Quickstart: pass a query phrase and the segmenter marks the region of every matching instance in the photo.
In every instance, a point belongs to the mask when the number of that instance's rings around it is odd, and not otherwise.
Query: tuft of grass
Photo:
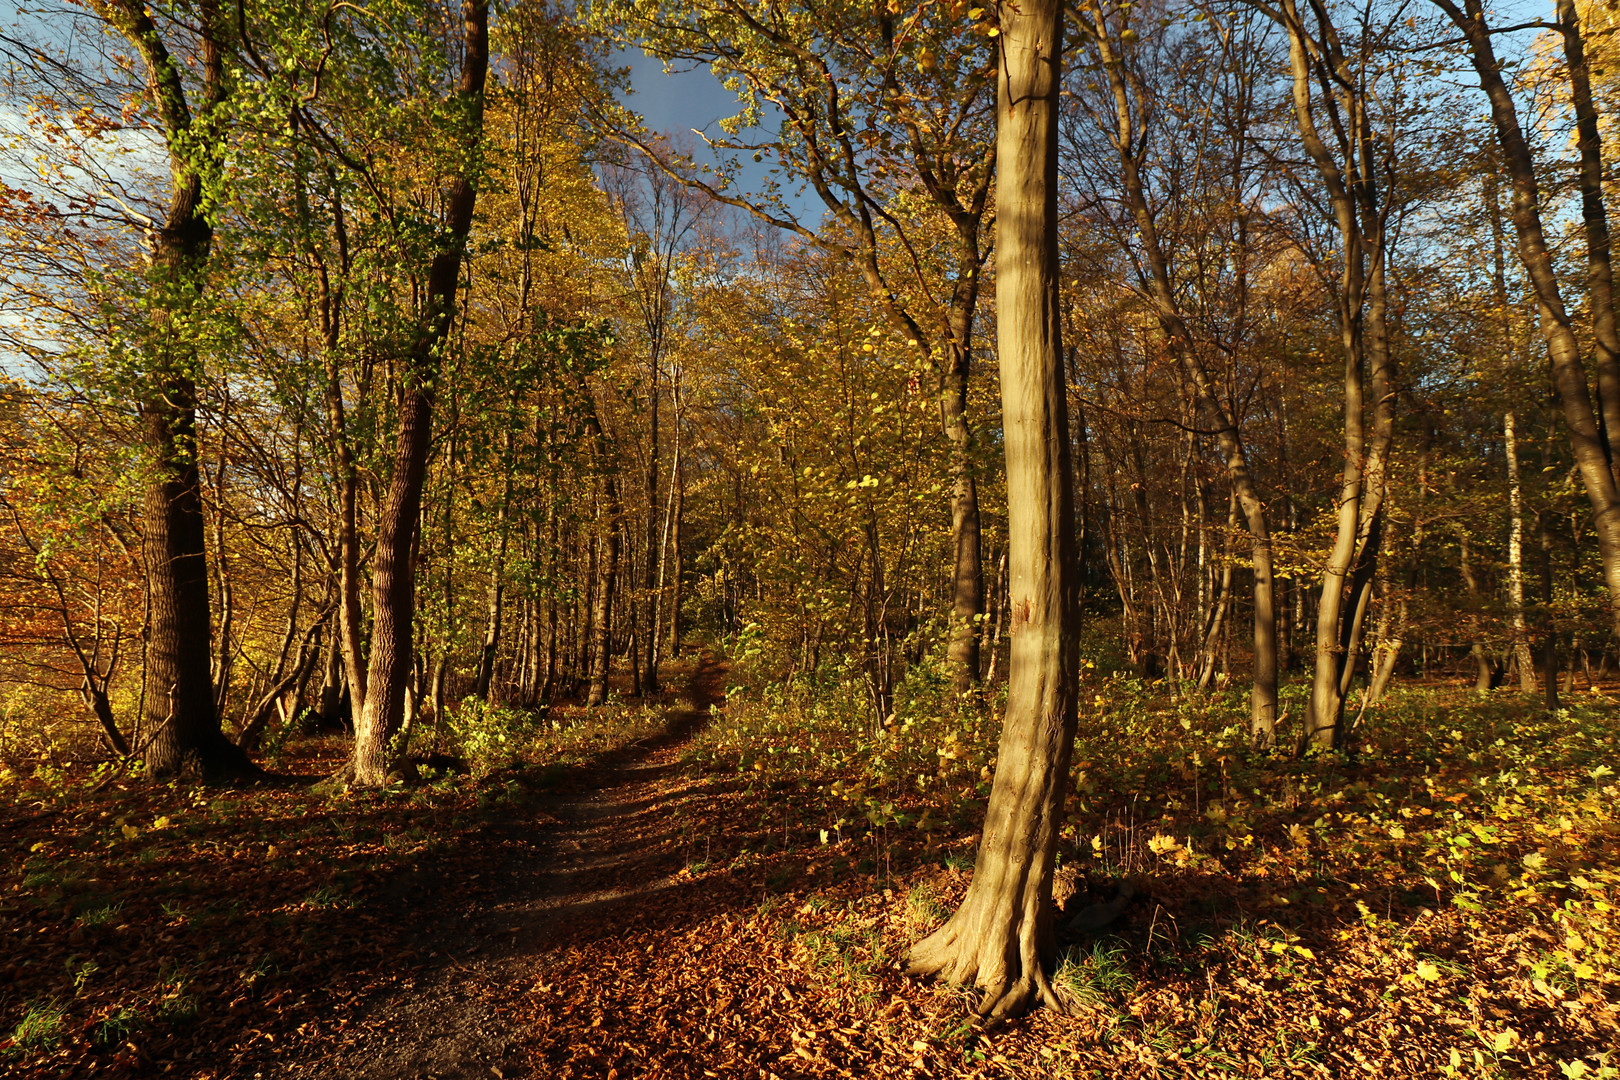
[[[106,924],[119,914],[123,906],[121,902],[114,902],[88,909],[80,913],[77,918],[78,925],[88,928],[98,927]]]
[[[907,897],[908,919],[917,931],[932,927],[942,922],[948,913],[945,906],[932,886],[924,881],[913,886],[909,891]]]
[[[319,909],[328,909],[348,906],[348,898],[342,889],[335,885],[327,884],[313,890],[305,897],[304,902],[308,906]]]
[[[117,1046],[127,1041],[140,1030],[142,1025],[139,1012],[126,1007],[122,1007],[106,1017],[97,1025],[92,1039],[97,1045],[109,1047]]]
[[[60,1043],[65,1027],[65,1015],[63,1007],[55,1001],[36,1001],[28,1004],[21,1019],[12,1032],[12,1039],[16,1047],[24,1050],[33,1051],[53,1049]]]
[[[1108,1009],[1122,1003],[1123,998],[1136,988],[1137,982],[1125,964],[1125,946],[1117,939],[1105,939],[1086,946],[1071,947],[1062,954],[1053,978],[1053,984],[1059,995],[1079,1006],[1094,1009]]]

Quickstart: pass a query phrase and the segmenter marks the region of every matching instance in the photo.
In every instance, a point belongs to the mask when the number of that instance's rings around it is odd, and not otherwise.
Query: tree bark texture
[[[151,472],[144,503],[144,547],[149,613],[144,729],[150,733],[146,761],[150,776],[233,773],[251,768],[246,758],[222,733],[213,690],[208,572],[196,428],[196,385],[201,359],[184,339],[183,319],[205,290],[213,233],[205,183],[219,172],[213,153],[212,114],[225,100],[223,25],[216,3],[206,0],[198,6],[203,81],[201,111],[194,113],[187,97],[180,63],[172,57],[149,10],[135,0],[93,0],[93,9],[139,53],[170,156],[171,195],[165,218],[153,237],[148,284],[152,321],[148,328],[147,383],[140,409]]]
[[[1574,0],[1558,0],[1557,12],[1571,84],[1571,101],[1575,113],[1583,225],[1587,246],[1587,297],[1593,332],[1593,353],[1602,425],[1612,473],[1620,479],[1620,335],[1617,331],[1614,307],[1611,239],[1603,193],[1604,168],[1601,138],[1578,9]]]
[[[1041,1003],[1062,1007],[1047,977],[1056,949],[1052,895],[1054,857],[1064,805],[1077,714],[1078,594],[1069,431],[1061,352],[1057,232],[1057,108],[1061,55],[1061,6],[1053,0],[999,7],[1002,48],[998,94],[997,276],[998,332],[1009,509],[1011,643],[1008,694],[996,772],[972,883],[961,906],[944,926],[909,951],[907,969],[983,989],[979,1012],[994,1021]]]
[[[352,767],[354,784],[379,787],[388,781],[392,739],[402,725],[414,658],[413,635],[415,568],[411,559],[418,526],[440,364],[453,317],[464,248],[472,221],[476,192],[468,175],[448,178],[443,243],[430,265],[422,318],[407,368],[393,472],[379,517],[373,578],[374,616],[364,706],[358,715]],[[466,106],[467,127],[461,136],[472,146],[481,139],[484,92],[488,60],[488,0],[474,0],[465,10],[462,70],[457,92]]]

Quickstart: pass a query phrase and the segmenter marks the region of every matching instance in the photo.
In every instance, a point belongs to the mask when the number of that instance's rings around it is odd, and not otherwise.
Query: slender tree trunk
[[[1554,543],[1550,525],[1550,514],[1544,510],[1536,515],[1540,557],[1539,562],[1542,598],[1542,632],[1541,665],[1545,708],[1551,713],[1559,709],[1557,635],[1553,604],[1555,594],[1552,561]]]
[[[1507,170],[1513,181],[1513,216],[1520,258],[1533,287],[1541,331],[1546,342],[1572,452],[1590,504],[1610,605],[1611,631],[1620,637],[1620,484],[1610,466],[1609,449],[1592,402],[1578,342],[1558,285],[1553,259],[1543,230],[1539,191],[1532,154],[1521,127],[1512,95],[1503,80],[1480,0],[1465,0],[1462,10],[1451,0],[1433,0],[1463,33],[1482,89],[1487,95]]]
[[[682,542],[684,534],[685,486],[684,469],[678,467],[675,474],[676,484],[671,533],[671,573],[669,591],[669,646],[671,655],[678,659],[683,634],[682,611],[684,563]]]
[[[379,518],[373,579],[374,619],[364,707],[357,718],[352,773],[357,786],[380,786],[388,781],[392,740],[403,722],[407,687],[414,659],[413,632],[415,570],[410,558],[419,523],[423,483],[431,435],[439,357],[453,321],[464,246],[470,229],[477,195],[470,176],[449,177],[444,243],[430,265],[422,319],[407,369],[392,478]],[[461,136],[471,148],[481,139],[484,89],[488,65],[488,0],[473,0],[465,10],[463,61],[458,93],[466,108],[466,128]]]
[[[1470,656],[1474,661],[1476,669],[1474,689],[1476,694],[1484,696],[1494,687],[1496,676],[1495,665],[1480,639],[1477,611],[1471,619],[1473,634]],[[1469,533],[1459,530],[1459,571],[1472,604],[1477,606],[1481,593],[1477,577],[1473,571]]]
[[[978,1011],[993,1020],[1023,1011],[1038,1002],[1062,1007],[1047,978],[1056,950],[1052,896],[1054,858],[1068,787],[1068,771],[1077,718],[1078,600],[1070,446],[1061,346],[1057,230],[1057,112],[1061,57],[1061,5],[1054,0],[1033,1],[999,9],[1002,47],[998,92],[997,277],[998,329],[1008,493],[1012,650],[1008,696],[998,763],[973,879],[963,903],[947,924],[909,951],[907,968],[985,990]]]
[[[1155,303],[1158,320],[1173,353],[1196,392],[1199,408],[1212,423],[1227,468],[1236,504],[1241,507],[1250,538],[1253,573],[1253,681],[1251,693],[1251,735],[1256,742],[1267,745],[1273,740],[1277,711],[1277,678],[1278,664],[1272,548],[1265,505],[1252,478],[1239,429],[1220,397],[1184,321],[1171,280],[1169,258],[1160,241],[1141,176],[1139,155],[1148,153],[1148,144],[1135,123],[1129,84],[1115,55],[1104,16],[1094,12],[1095,36],[1114,97],[1117,130],[1112,133],[1133,218],[1140,235],[1148,271],[1148,290]],[[1207,682],[1211,669],[1210,639],[1206,638],[1201,687]],[[1230,579],[1230,558],[1223,573]],[[1217,620],[1211,627],[1225,629]],[[1223,583],[1223,601],[1229,603]]]
[[[336,634],[329,634],[323,650],[323,677],[319,700],[319,714],[323,723],[330,724],[338,719],[342,701],[344,684],[344,673],[341,642]]]
[[[1582,198],[1582,217],[1587,246],[1587,299],[1593,330],[1593,357],[1599,396],[1599,422],[1605,437],[1611,470],[1620,479],[1620,335],[1616,329],[1611,258],[1611,240],[1603,193],[1604,166],[1597,110],[1593,100],[1589,70],[1577,6],[1574,0],[1558,0],[1557,11],[1570,78],[1580,160],[1579,182]]]
[[[228,452],[229,392],[226,388],[221,409],[218,456],[213,484],[215,507],[213,535],[214,591],[218,610],[211,675],[214,688],[216,713],[223,719],[227,714],[232,670],[235,599],[226,528],[226,513]]]
[[[508,545],[508,521],[513,492],[513,461],[514,435],[509,424],[507,435],[502,500],[497,516],[496,531],[496,544],[486,596],[486,631],[481,653],[475,696],[490,702],[496,654],[501,636],[504,611],[506,572],[506,560]]]
[[[592,441],[603,493],[602,512],[598,519],[598,551],[593,592],[591,666],[586,704],[593,707],[605,704],[613,650],[612,625],[613,602],[619,567],[622,509],[619,498],[616,473],[604,443],[605,437],[593,407],[587,417],[587,435]]]
[[[951,624],[946,656],[954,690],[960,695],[978,684],[980,677],[979,629],[984,610],[981,527],[976,474],[973,461],[973,434],[967,418],[967,394],[973,314],[973,304],[953,310],[950,321],[951,333],[940,397],[942,422],[951,447],[952,494],[951,525],[953,556]]]
[[[1237,523],[1237,501],[1234,495],[1229,501],[1229,511],[1222,560],[1222,567],[1213,608],[1201,639],[1197,685],[1200,691],[1206,690],[1212,681],[1217,667],[1220,643],[1224,634],[1231,602],[1233,573],[1233,538]]]
[[[1515,415],[1512,410],[1505,412],[1503,423],[1505,452],[1508,477],[1509,511],[1508,560],[1508,587],[1510,615],[1513,628],[1513,653],[1517,663],[1521,689],[1528,693],[1535,690],[1535,677],[1525,613],[1523,579],[1523,509],[1517,446]]]

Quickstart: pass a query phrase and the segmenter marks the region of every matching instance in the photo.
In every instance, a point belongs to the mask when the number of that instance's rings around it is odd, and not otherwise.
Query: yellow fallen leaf
[[[1434,963],[1427,961],[1419,961],[1416,966],[1416,974],[1419,979],[1432,983],[1438,981],[1440,977],[1440,970]]]

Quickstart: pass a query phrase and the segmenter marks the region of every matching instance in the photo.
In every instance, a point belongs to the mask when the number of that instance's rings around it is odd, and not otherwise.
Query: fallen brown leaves
[[[1084,743],[1057,894],[1067,913],[1109,898],[1127,876],[1138,894],[1101,936],[1068,942],[1055,979],[1074,1011],[1041,1012],[993,1033],[974,1026],[971,993],[906,978],[897,959],[961,899],[975,837],[972,799],[941,807],[938,786],[866,790],[873,816],[851,824],[848,789],[871,781],[846,771],[761,770],[653,739],[579,769],[560,790],[538,769],[390,795],[327,800],[300,783],[231,790],[112,789],[6,833],[13,861],[0,919],[6,945],[0,1003],[10,1032],[31,1003],[61,1008],[60,1046],[0,1050],[15,1075],[273,1075],[279,1060],[333,1061],[388,1018],[370,1003],[412,991],[426,931],[449,909],[528,905],[539,914],[520,950],[526,976],[514,985],[484,985],[469,967],[467,994],[507,1028],[537,1078],[820,1077],[1546,1076],[1599,1077],[1620,1025],[1609,951],[1620,842],[1599,759],[1613,752],[1615,716],[1594,713],[1574,728],[1587,749],[1566,759],[1546,750],[1541,728],[1502,708],[1440,746],[1395,734],[1357,760],[1249,756],[1186,733],[1138,741],[1114,761]],[[547,896],[524,895],[502,871],[516,843],[556,864]],[[316,776],[342,748],[312,742],[299,771]],[[505,822],[499,844],[484,829],[495,817]]]

